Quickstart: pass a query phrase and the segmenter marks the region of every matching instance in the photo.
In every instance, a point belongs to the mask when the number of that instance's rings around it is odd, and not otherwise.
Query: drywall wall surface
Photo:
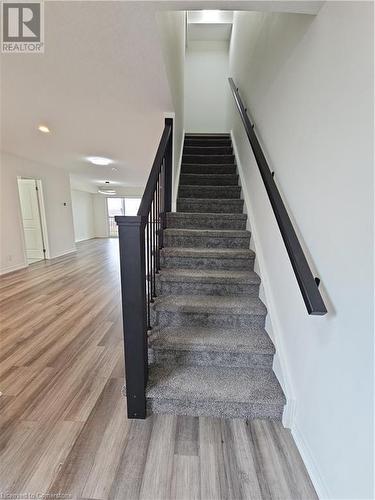
[[[227,112],[228,88],[227,80],[228,76],[228,43],[224,41],[190,41],[186,53],[185,86],[185,132],[202,132],[223,133],[228,132]]]
[[[70,185],[68,173],[63,170],[34,162],[5,153],[1,153],[1,182],[0,186],[1,200],[1,272],[5,273],[25,266],[24,239],[17,181],[17,177],[34,178],[42,181],[48,238],[48,245],[51,259],[75,250],[73,220],[72,214]]]
[[[84,191],[72,190],[71,193],[75,240],[77,242],[93,238],[95,237],[94,212],[93,195]]]
[[[163,55],[168,81],[172,99],[174,116],[173,159],[173,170],[172,199],[174,203],[177,195],[178,183],[184,135],[184,82],[185,60],[185,12],[181,11],[165,11],[163,12],[158,12],[156,17],[158,24]]]
[[[325,2],[316,16],[235,12],[230,51],[230,72],[256,124],[256,131],[263,144],[277,183],[314,273],[321,278],[321,290],[329,312],[323,317],[308,317],[304,303],[245,133],[232,99],[229,103],[230,125],[237,148],[238,158],[251,208],[253,233],[276,343],[280,345],[295,394],[296,404],[292,431],[321,499],[373,499],[373,190],[373,5],[369,2]]]

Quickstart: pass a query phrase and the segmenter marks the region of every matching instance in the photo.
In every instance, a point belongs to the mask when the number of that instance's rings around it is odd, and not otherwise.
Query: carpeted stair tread
[[[148,335],[149,377],[146,392],[146,407],[154,413],[229,418],[268,418],[281,420],[286,399],[272,368],[275,348],[265,329],[267,309],[259,297],[260,278],[254,270],[255,253],[249,248],[251,233],[247,229],[247,214],[243,214],[244,202],[242,198],[230,134],[185,134],[176,213],[166,213],[166,227],[163,231],[163,247],[160,253],[160,270],[155,277],[156,296],[150,308],[151,328]]]
[[[270,338],[264,329],[254,330],[247,328],[229,329],[231,328],[219,328],[197,327],[191,326],[189,327],[181,327],[177,329],[172,327],[157,329],[151,331],[150,340],[150,344],[153,349],[167,349],[180,350],[203,351],[211,351],[239,353],[274,354],[275,350],[274,346]]]
[[[238,175],[230,173],[231,174],[223,173],[216,174],[212,173],[181,173],[180,178],[180,186],[191,185],[204,186],[208,185],[209,186],[238,186]]]
[[[157,399],[195,401],[199,400],[203,402],[212,401],[218,401],[230,404],[235,402],[242,403],[263,403],[279,405],[285,405],[285,397],[277,379],[272,371],[241,368],[234,368],[210,366],[180,366],[166,367],[155,365],[150,367],[149,380],[146,392],[147,398]]]
[[[220,174],[236,174],[236,165],[232,164],[183,164],[182,162],[181,169],[181,175],[188,174],[205,174],[209,175]]]
[[[212,185],[214,186],[206,185],[180,185],[179,190],[179,197],[184,198],[190,198],[223,199],[240,199],[241,187],[237,185]]]
[[[194,248],[172,247],[164,247],[161,252],[165,257],[169,256],[199,258],[207,257],[212,258],[219,258],[228,259],[239,258],[241,259],[249,257],[250,258],[254,258],[256,253],[249,249],[231,249],[213,248],[215,249],[207,248]]]
[[[229,314],[233,315],[237,314],[246,315],[254,315],[265,316],[267,312],[266,308],[262,301],[258,298],[238,295],[229,296],[191,295],[163,295],[154,299],[153,308],[157,311],[162,311],[186,313],[221,314],[222,315]]]
[[[188,155],[227,155],[228,153],[230,156],[233,152],[232,146],[228,145],[222,145],[218,146],[203,144],[205,145],[185,145],[183,149],[183,155],[187,154]]]
[[[208,155],[200,154],[201,155],[195,154],[183,154],[182,163],[196,164],[218,164],[222,163],[229,164],[235,164],[235,158],[233,154],[212,154]]]
[[[192,217],[211,217],[219,222],[223,219],[236,219],[247,220],[247,214],[241,213],[232,213],[198,212],[168,212],[166,215],[168,221],[174,219],[188,219]]]
[[[161,251],[161,263],[162,269],[169,268],[201,269],[203,270],[207,269],[248,270],[252,270],[254,265],[255,254],[252,250],[243,248],[206,248],[202,247],[198,248],[174,247],[164,247]]]
[[[246,230],[235,230],[219,229],[221,230],[213,229],[197,229],[175,228],[168,228],[164,230],[166,235],[187,236],[199,237],[200,236],[219,237],[242,238],[246,238],[250,236],[250,232]]]
[[[205,137],[203,138],[211,137],[215,138],[219,137],[230,138],[230,133],[225,133],[201,132],[186,132],[185,135],[186,138],[195,137],[193,138],[200,137]]]
[[[254,271],[230,270],[205,270],[183,269],[163,269],[159,274],[159,279],[162,281],[173,281],[177,282],[182,281],[192,283],[220,283],[224,284],[228,283],[241,284],[239,283],[256,284],[260,284],[260,278]]]
[[[242,230],[246,229],[247,214],[235,213],[213,213],[191,212],[178,212],[174,213],[166,213],[167,228],[205,229],[227,229]]]
[[[244,200],[233,198],[187,198],[179,197],[177,200],[177,207],[178,211],[183,213],[188,212],[200,213],[204,212],[215,213],[242,213],[243,211]]]
[[[198,146],[202,147],[206,146],[210,147],[219,146],[228,146],[232,147],[231,141],[230,138],[221,137],[223,138],[218,137],[220,138],[186,138],[184,144],[184,146]]]

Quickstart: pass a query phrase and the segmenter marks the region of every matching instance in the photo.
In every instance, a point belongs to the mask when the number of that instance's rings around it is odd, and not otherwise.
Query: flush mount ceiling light
[[[99,188],[98,191],[98,193],[106,195],[115,195],[116,193],[117,192],[113,189]]]
[[[38,130],[43,133],[50,133],[50,129],[47,127],[49,126],[43,125],[42,124],[38,126]]]
[[[105,157],[95,156],[90,156],[86,158],[89,162],[95,165],[102,166],[107,166],[113,163],[113,160],[110,159]]]

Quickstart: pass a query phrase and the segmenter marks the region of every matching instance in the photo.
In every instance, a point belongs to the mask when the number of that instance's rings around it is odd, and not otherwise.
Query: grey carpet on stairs
[[[260,277],[253,271],[255,254],[249,247],[251,233],[246,230],[247,215],[243,213],[243,205],[230,136],[226,134],[187,134],[185,138],[176,213],[167,214],[167,228],[164,232],[164,247],[161,252],[161,270],[157,277],[157,295],[152,308],[153,326],[149,333],[149,380],[146,392],[148,408],[154,413],[232,418],[264,418],[281,419],[286,399],[271,366],[275,350],[272,342],[264,328],[267,311],[259,296]]]

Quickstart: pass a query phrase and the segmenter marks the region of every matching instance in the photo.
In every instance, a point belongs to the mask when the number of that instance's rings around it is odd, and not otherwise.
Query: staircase
[[[187,134],[185,140],[176,213],[167,213],[167,227],[164,231],[164,246],[161,256],[162,271],[157,275],[157,296],[153,304],[153,326],[149,339],[150,358],[149,379],[146,394],[148,407],[152,412],[230,418],[268,418],[281,419],[285,400],[284,394],[272,369],[274,347],[264,328],[267,311],[258,296],[261,278],[253,271],[255,254],[249,249],[250,232],[246,230],[247,215],[243,213],[243,204],[230,137],[225,134]]]

